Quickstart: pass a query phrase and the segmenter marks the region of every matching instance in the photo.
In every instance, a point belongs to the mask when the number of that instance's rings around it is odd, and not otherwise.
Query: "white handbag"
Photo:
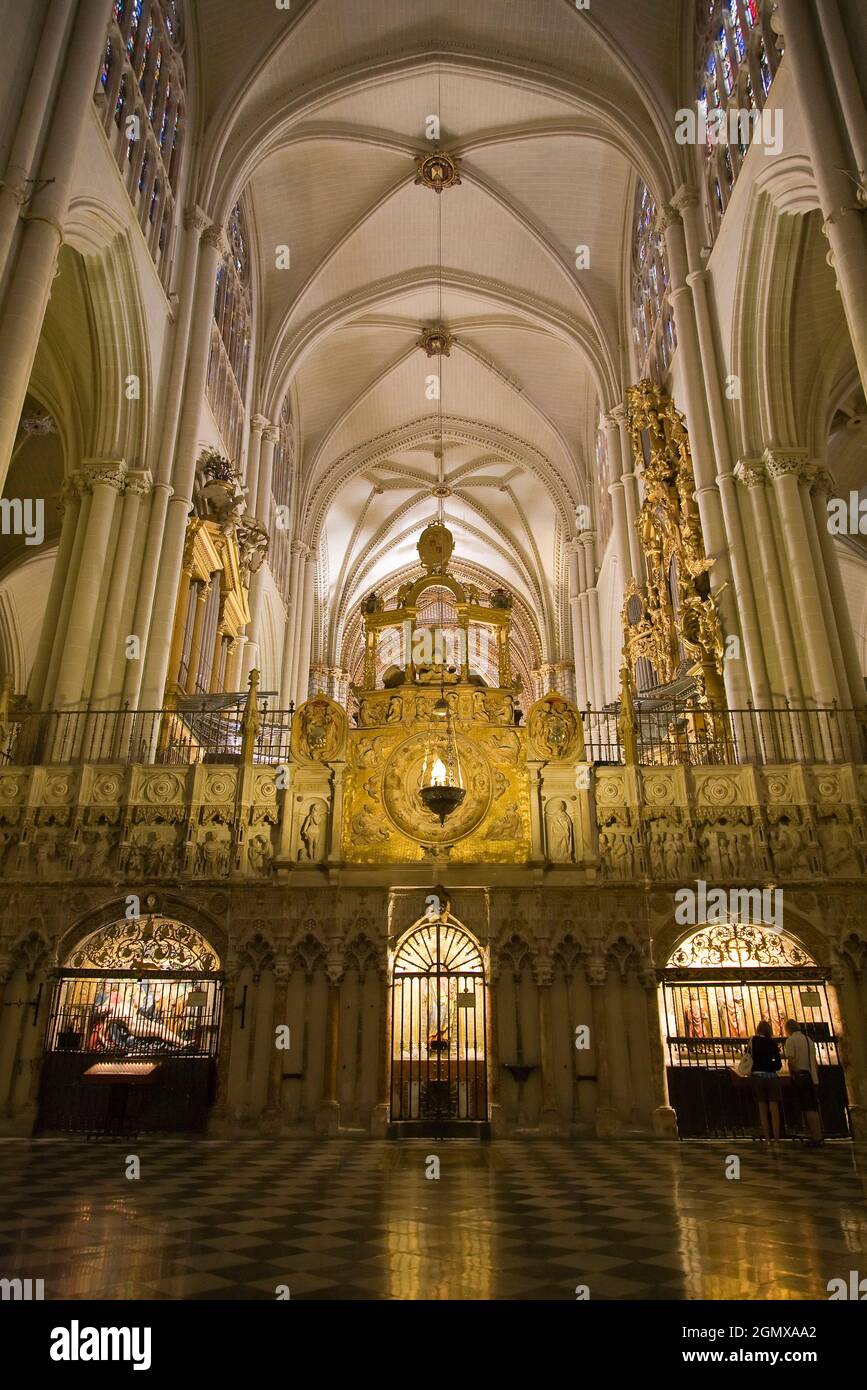
[[[732,1070],[741,1078],[746,1079],[750,1077],[753,1067],[753,1060],[750,1049],[747,1049],[736,1063],[732,1066]]]

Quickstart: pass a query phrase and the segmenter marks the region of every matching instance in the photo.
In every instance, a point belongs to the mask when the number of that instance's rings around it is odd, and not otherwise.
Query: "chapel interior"
[[[277,1278],[258,1248],[208,1250],[202,1229],[158,1258],[148,1236],[95,1260],[80,1214],[93,1203],[104,1253],[173,1200],[171,1184],[113,1198],[114,1141],[205,1155],[220,1191],[243,1150],[251,1202],[258,1175],[279,1186],[283,1152],[301,1177],[282,1197],[289,1229],[320,1208],[317,1174],[328,1173],[333,1205],[369,1197],[370,1263],[324,1228],[286,1276],[294,1298],[572,1297],[571,1247],[527,1254],[519,1276],[502,1256],[515,1171],[568,1204],[570,1180],[610,1182],[624,1153],[665,1273],[660,1287],[629,1242],[574,1253],[602,1298],[812,1298],[864,1237],[867,1029],[867,12],[860,0],[528,0],[480,6],[449,0],[29,0],[4,10],[0,73],[0,989],[0,1213],[22,1213],[0,1274],[38,1274],[49,1239],[33,1193],[64,1188],[70,1200],[49,1259],[54,1297],[267,1298]],[[782,1169],[765,1199],[770,1246],[756,1253],[745,1225],[722,1239],[710,1218],[722,1198],[704,1158],[718,1142],[761,1149],[756,1093],[738,1063],[763,1019],[783,1049],[790,1019],[812,1043],[823,1147],[814,1153],[792,1077],[781,1072]],[[450,1154],[464,1184],[418,1226],[407,1218],[429,1154]],[[500,1204],[470,1250],[459,1227],[465,1193]],[[839,1213],[839,1229],[817,1231],[795,1188]]]

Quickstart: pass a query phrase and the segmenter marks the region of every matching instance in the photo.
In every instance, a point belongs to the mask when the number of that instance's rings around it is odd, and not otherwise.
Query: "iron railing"
[[[288,762],[293,709],[270,710],[266,702],[259,707],[257,725],[247,739],[249,747],[245,755],[244,706],[216,708],[204,701],[191,707],[156,710],[82,710],[15,713],[0,724],[0,762],[10,765],[89,763],[146,763],[168,765],[187,765],[200,762],[217,763],[250,762],[275,765]]]
[[[288,761],[293,709],[270,709],[267,700],[259,703],[257,719],[245,738],[245,709],[242,701],[225,708],[205,700],[163,710],[94,710],[15,712],[0,718],[0,764],[12,765],[127,762],[184,765],[200,762],[250,762],[276,765]],[[678,766],[797,763],[867,762],[867,725],[863,712],[835,707],[713,710],[686,703],[636,710],[629,736],[616,709],[581,711],[587,759],[598,765]]]

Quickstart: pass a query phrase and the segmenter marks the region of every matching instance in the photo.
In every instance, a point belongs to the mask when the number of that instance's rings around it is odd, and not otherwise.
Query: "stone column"
[[[304,560],[308,548],[301,541],[292,541],[290,549],[289,602],[286,619],[281,680],[281,703],[285,706],[293,700],[294,682],[297,664],[297,645],[296,638],[300,617],[300,591]]]
[[[137,583],[137,593],[132,630],[140,639],[144,653],[147,649],[168,506],[172,491],[172,479],[178,423],[183,396],[192,314],[195,300],[200,237],[210,224],[206,215],[198,206],[186,209],[183,219],[182,255],[178,275],[178,306],[171,344],[171,369],[167,374],[161,429],[161,445],[150,506],[147,531]],[[124,699],[137,706],[144,677],[145,656],[141,661],[128,663],[124,688]]]
[[[294,692],[294,699],[296,708],[307,699],[315,606],[315,585],[316,557],[309,552],[304,563],[303,578],[301,589],[302,606],[298,632]]]
[[[28,698],[33,710],[42,709],[51,654],[56,639],[65,589],[72,576],[72,560],[81,509],[81,493],[75,481],[69,477],[64,483],[59,504],[62,517],[62,527],[59,545],[41,629],[38,648],[28,687]]]
[[[851,172],[851,161],[843,134],[845,121],[840,114],[837,97],[827,79],[824,63],[824,44],[811,7],[800,0],[779,0],[776,27],[785,34],[785,59],[792,73],[796,90],[806,96],[802,106],[811,166],[816,182],[823,218],[823,231],[829,243],[828,259],[835,272],[862,385],[867,393],[867,238],[864,231],[864,207]]]
[[[68,13],[67,7],[60,3],[48,5],[25,96],[22,103],[3,181],[0,185],[0,278],[2,278],[21,210],[26,204],[39,141],[56,87],[58,71],[66,41]]]
[[[584,656],[584,629],[582,625],[581,600],[581,571],[579,567],[578,557],[581,550],[581,541],[568,541],[565,547],[565,562],[568,568],[568,595],[570,595],[570,613],[572,624],[572,654],[575,658],[575,702],[580,710],[589,704],[588,689],[589,685]]]
[[[551,1010],[551,994],[553,982],[553,966],[546,938],[539,938],[533,966],[533,976],[538,992],[542,1104],[539,1124],[540,1132],[546,1135],[559,1135],[565,1130],[558,1110],[555,1077],[555,1054],[553,1042]]]
[[[115,708],[119,706],[123,681],[116,679],[119,658],[124,647],[124,636],[121,632],[121,624],[128,588],[130,567],[135,548],[141,499],[149,494],[152,480],[148,470],[136,470],[125,474],[119,530],[109,592],[107,598],[92,687],[93,703],[109,701],[108,708]]]
[[[325,1046],[324,1095],[317,1115],[316,1128],[319,1133],[333,1135],[340,1130],[340,1108],[338,1094],[339,1059],[340,1047],[340,1007],[341,987],[344,976],[345,965],[342,939],[335,935],[330,941],[326,964],[328,987]]]
[[[253,440],[258,437],[258,446],[255,452],[258,457],[258,478],[255,496],[255,516],[268,530],[271,519],[271,484],[275,448],[279,435],[278,429],[270,425],[262,415],[253,418],[259,424],[258,436],[252,433],[253,425],[251,421],[251,443],[248,458],[248,468],[252,467],[254,453]],[[261,618],[264,599],[265,569],[264,562],[252,577],[249,592],[250,621],[247,630],[247,650],[244,654],[244,667],[247,673],[258,663]],[[248,503],[248,509],[253,512],[253,506]]]
[[[591,988],[591,1038],[596,1071],[596,1137],[609,1139],[616,1131],[616,1121],[611,1102],[610,1060],[607,1035],[606,994],[608,979],[607,961],[600,942],[591,942],[592,949],[585,960],[586,977]]]
[[[838,632],[847,679],[846,685],[853,708],[862,710],[867,704],[867,695],[849,609],[841,578],[837,550],[828,528],[827,498],[835,485],[826,469],[820,468],[816,473],[811,492],[811,499],[819,548],[822,556],[836,627]]]
[[[283,1123],[282,1098],[283,1075],[287,1050],[276,1046],[278,1027],[289,1026],[290,1003],[289,990],[291,978],[288,955],[284,952],[275,959],[273,970],[274,980],[271,1028],[270,1032],[272,1051],[270,1059],[263,1126],[263,1131],[276,1137],[280,1134]]]
[[[93,495],[75,588],[54,695],[55,706],[79,704],[83,697],[91,644],[95,633],[101,631],[105,569],[111,562],[111,547],[116,505],[124,486],[125,466],[121,460],[89,460],[84,468]]]
[[[247,495],[246,510],[256,517],[258,514],[258,490],[260,455],[263,432],[271,424],[262,414],[256,414],[251,417],[247,456],[246,481]]]
[[[279,427],[269,425],[263,430],[258,477],[256,515],[258,520],[267,527],[270,522],[270,510],[273,467],[275,450],[279,437]]]
[[[628,431],[625,405],[619,404],[610,413],[618,426],[620,434],[620,453],[622,469],[623,496],[626,515],[628,543],[632,575],[640,585],[646,580],[646,569],[636,524],[640,508],[640,502],[638,482],[634,469],[631,440]]]
[[[239,975],[238,962],[234,957],[225,961],[225,968],[219,1055],[217,1063],[217,1073],[214,1104],[208,1124],[209,1133],[221,1134],[229,1132],[232,1128],[229,1101],[229,1086],[236,1019],[236,995]]]
[[[797,707],[803,700],[797,659],[783,585],[782,576],[767,494],[765,466],[761,460],[743,459],[737,464],[735,475],[746,491],[748,509],[752,512],[754,534],[757,539],[755,550],[761,563],[763,584],[769,606],[785,699]],[[776,702],[771,691],[772,702]]]
[[[164,695],[176,600],[195,474],[200,415],[205,390],[216,275],[224,242],[222,228],[212,224],[201,236],[188,346],[186,384],[180,419],[173,479],[174,491],[168,506],[148,643],[142,697],[146,708],[161,708]]]
[[[596,565],[596,532],[588,531],[583,533],[581,539],[584,550],[584,562],[592,661],[592,686],[596,708],[602,709],[605,697],[605,688],[603,662],[603,650],[599,613]]]
[[[100,59],[105,44],[110,8],[108,0],[80,0],[61,67],[53,113],[44,144],[34,194],[28,205],[25,222],[7,284],[6,296],[0,314],[0,492],[5,482],[30,377],[68,213],[81,135],[90,112]]]
[[[676,1139],[678,1134],[676,1113],[669,1102],[666,1080],[666,1063],[660,1025],[659,1002],[659,986],[655,969],[648,964],[638,975],[638,982],[645,994],[648,1044],[650,1063],[650,1070],[654,1088],[651,1116],[654,1133],[660,1137]]]
[[[768,475],[771,479],[779,514],[786,552],[788,570],[793,585],[804,642],[811,685],[811,697],[820,704],[829,705],[839,698],[831,654],[812,563],[799,482],[807,463],[806,451],[767,448],[763,457]]]
[[[741,635],[731,575],[720,493],[716,485],[716,462],[707,414],[701,352],[691,287],[687,284],[688,265],[683,224],[675,208],[669,207],[662,210],[659,223],[664,233],[669,266],[670,294],[678,341],[678,360],[682,363],[686,416],[689,433],[695,484],[695,494],[706,552],[715,561],[709,575],[712,591],[717,599],[725,635]],[[740,709],[746,706],[749,691],[743,662],[725,664],[723,675],[729,708]]]
[[[620,426],[615,414],[609,413],[604,416],[607,450],[610,470],[615,476],[608,486],[608,491],[612,501],[613,522],[616,548],[624,585],[633,577],[633,569],[629,538],[622,460]]]

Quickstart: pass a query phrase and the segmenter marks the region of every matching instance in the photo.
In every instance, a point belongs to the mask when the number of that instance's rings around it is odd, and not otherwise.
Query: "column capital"
[[[813,468],[806,449],[795,447],[767,447],[762,456],[767,474],[773,480],[787,476],[795,476],[799,482],[811,480]]]
[[[815,468],[811,489],[811,493],[823,497],[827,497],[837,494],[837,483],[831,471],[823,464],[817,464]]]
[[[210,223],[201,234],[201,242],[206,246],[219,252],[221,256],[227,256],[229,249],[227,239],[223,228],[216,224]]]
[[[310,548],[303,542],[299,540],[292,540],[290,548],[292,555],[299,555],[303,558],[307,557]]]
[[[183,218],[183,223],[186,230],[194,230],[201,236],[206,229],[210,224],[210,219],[203,209],[197,205],[189,205],[184,209]]]
[[[657,232],[664,234],[673,226],[681,222],[681,215],[675,200],[670,204],[664,203],[660,205],[657,215],[656,222],[656,228]]]
[[[153,478],[149,469],[129,470],[126,474],[124,492],[140,497],[148,495],[152,491],[153,485]]]
[[[250,426],[251,432],[262,434],[266,429],[270,427],[270,422],[267,418],[260,414],[254,414],[250,420]]]
[[[279,426],[269,424],[262,430],[263,440],[276,445],[279,440],[280,432]]]
[[[578,537],[579,543],[584,546],[592,546],[596,540],[597,532],[592,529],[586,529],[581,532]]]
[[[671,200],[670,209],[675,211],[682,216],[684,211],[698,206],[700,201],[698,190],[694,186],[684,183],[679,186]]]
[[[627,410],[625,404],[619,403],[613,407],[609,413],[605,417],[606,421],[610,418],[618,427],[627,425],[628,421]]]
[[[126,465],[124,460],[110,459],[88,459],[83,461],[81,472],[86,479],[90,487],[100,484],[109,486],[118,492],[123,492],[126,474]]]
[[[734,470],[735,477],[748,489],[764,485],[767,480],[765,465],[763,460],[758,458],[750,459],[740,459]]]
[[[582,542],[579,536],[575,536],[567,541],[565,545],[565,550],[568,555],[578,555],[580,552]]]

